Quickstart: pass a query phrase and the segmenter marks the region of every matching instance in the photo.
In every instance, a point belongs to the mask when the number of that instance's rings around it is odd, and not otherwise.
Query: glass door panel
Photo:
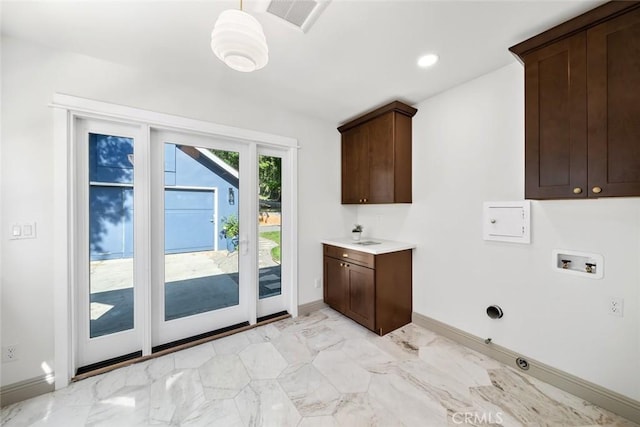
[[[260,154],[258,163],[259,169],[259,253],[259,299],[281,295],[282,289],[281,278],[282,274],[281,263],[282,256],[281,249],[282,215],[281,204],[282,187],[281,183],[282,177],[281,171],[282,165],[282,158]]]
[[[90,365],[101,361],[139,351],[141,347],[139,329],[136,324],[137,303],[135,282],[134,235],[134,154],[137,144],[137,128],[99,121],[82,120],[76,148],[78,155],[78,227],[85,230],[78,245],[78,252],[85,261],[79,268],[78,275],[81,280],[78,298],[81,320],[78,329],[79,339],[78,366]]]
[[[216,142],[210,139],[184,134],[154,131],[153,147],[163,154],[163,162],[154,162],[158,166],[164,165],[162,176],[162,206],[157,205],[156,219],[161,217],[163,242],[161,286],[156,293],[158,311],[154,325],[154,347],[161,346],[246,321],[248,318],[241,285],[240,263],[242,256],[239,251],[240,239],[240,147],[218,148]]]
[[[286,153],[276,150],[264,148],[258,148],[258,155],[258,308],[257,312],[260,317],[286,310],[283,270],[283,262],[288,255],[283,244],[285,218],[282,207],[283,197],[283,157]]]
[[[164,192],[165,212],[165,321],[238,305],[239,300],[238,235],[239,231],[238,208],[234,198],[238,195],[239,178],[237,170],[221,173],[224,160],[205,148],[165,143],[165,188]],[[238,159],[238,152],[218,151],[221,156]],[[220,197],[215,190],[222,190],[225,197]]]

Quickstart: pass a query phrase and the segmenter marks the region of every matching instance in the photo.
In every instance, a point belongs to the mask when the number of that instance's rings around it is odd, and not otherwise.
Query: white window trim
[[[283,136],[234,127],[157,112],[56,93],[50,106],[53,107],[54,133],[54,209],[53,216],[54,240],[53,244],[54,280],[55,389],[67,387],[73,374],[75,351],[73,338],[75,334],[75,320],[71,316],[75,311],[75,300],[72,287],[75,282],[73,263],[71,257],[76,236],[73,224],[75,223],[75,198],[72,190],[75,178],[74,167],[75,163],[74,154],[71,148],[74,135],[74,122],[76,117],[104,119],[146,125],[148,135],[150,127],[154,127],[200,133],[208,136],[225,138],[251,144],[256,149],[257,145],[271,146],[290,149],[290,170],[289,183],[291,194],[289,210],[291,232],[289,242],[292,258],[288,272],[292,280],[289,298],[289,311],[294,318],[298,315],[298,301],[297,214],[297,139]]]

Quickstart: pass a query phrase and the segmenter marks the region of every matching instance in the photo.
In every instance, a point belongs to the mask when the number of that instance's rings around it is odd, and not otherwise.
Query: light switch
[[[11,225],[10,240],[29,239],[36,239],[36,222],[31,222],[29,223],[15,224]]]

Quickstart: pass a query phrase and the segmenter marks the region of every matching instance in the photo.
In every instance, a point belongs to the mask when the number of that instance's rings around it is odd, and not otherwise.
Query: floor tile
[[[234,400],[230,399],[221,399],[207,402],[200,406],[187,417],[181,426],[186,427],[244,427],[243,423]]]
[[[333,310],[326,308],[304,316],[280,321],[70,384],[67,388],[2,408],[1,423],[3,427],[42,426],[198,426],[357,427],[361,426],[420,427],[491,425],[539,427],[593,426],[640,427],[629,421],[441,336],[412,324],[380,337]]]
[[[471,392],[494,404],[524,424],[550,424],[568,426],[581,426],[594,425],[613,422],[613,419],[596,419],[583,412],[579,412],[567,405],[551,398],[534,386],[525,376],[510,369],[502,369],[490,370],[489,375],[492,382],[491,386],[472,387]]]
[[[219,355],[228,354],[236,354],[246,348],[250,343],[246,333],[239,333],[235,334],[212,341],[214,347],[215,353]]]
[[[326,351],[320,352],[313,362],[313,366],[324,375],[339,392],[344,393],[358,393],[367,391],[371,378],[371,374],[364,369],[339,349],[334,351]]]
[[[206,399],[219,399],[232,398],[249,383],[250,379],[245,367],[237,355],[219,355],[214,357],[200,367],[199,372]]]
[[[180,424],[195,408],[205,403],[204,389],[198,371],[194,369],[189,369],[185,370],[177,370],[153,383],[150,388],[149,419],[152,423]]]
[[[236,396],[235,401],[245,426],[296,426],[301,419],[300,415],[290,400],[281,388],[276,380],[259,380],[252,382],[246,387]]]
[[[100,400],[92,406],[87,419],[86,425],[89,426],[135,426],[148,424],[149,420],[149,404],[150,400],[148,387],[125,387],[109,397]]]
[[[363,427],[389,427],[402,426],[403,424],[389,413],[384,406],[367,393],[357,393],[353,394],[344,394],[337,407],[334,417],[340,426]],[[423,426],[429,425],[430,420],[424,420]]]
[[[339,427],[339,425],[335,418],[331,416],[319,416],[315,417],[306,417],[302,418],[302,419],[298,425],[298,427]]]
[[[198,368],[215,355],[215,351],[212,343],[206,343],[174,353],[175,369],[181,369]]]
[[[287,394],[289,398],[302,416],[309,416],[332,415],[340,399],[340,393],[331,384],[313,365],[307,364],[303,364],[288,369],[280,376],[278,380],[282,388]]]
[[[315,355],[307,346],[305,338],[299,334],[291,333],[285,333],[272,341],[273,345],[290,364],[305,363],[310,363]]]
[[[287,362],[269,341],[264,343],[252,344],[239,353],[239,356],[252,379],[275,379],[287,366]]]
[[[344,353],[363,367],[368,370],[374,370],[381,365],[392,363],[397,361],[397,359],[369,341],[363,338],[348,339],[342,346],[341,349]]]
[[[392,374],[374,374],[370,383],[368,394],[381,404],[393,418],[408,426],[421,426],[427,419],[433,425],[445,425],[447,412],[440,402],[434,399],[426,393],[416,387],[410,382],[399,376],[391,373]]]

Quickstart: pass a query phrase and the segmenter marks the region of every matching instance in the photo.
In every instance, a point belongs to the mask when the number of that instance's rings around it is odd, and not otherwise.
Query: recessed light
[[[419,58],[417,63],[419,67],[426,68],[434,65],[439,59],[438,55],[434,54],[427,54]]]

